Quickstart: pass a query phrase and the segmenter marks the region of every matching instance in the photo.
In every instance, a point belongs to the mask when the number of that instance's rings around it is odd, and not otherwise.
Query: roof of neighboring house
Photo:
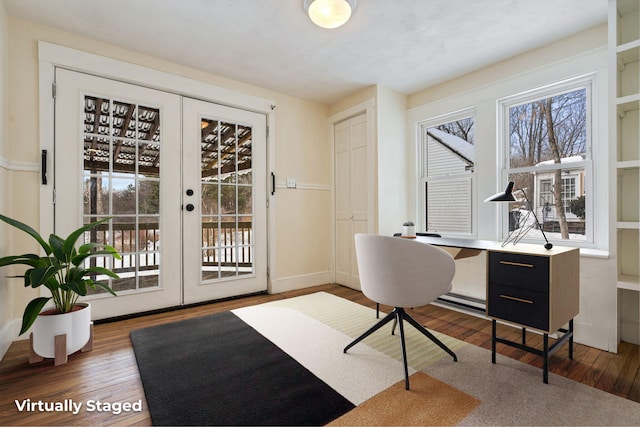
[[[427,133],[433,138],[439,142],[466,161],[473,165],[475,162],[475,152],[473,144],[457,136],[440,130],[436,128],[428,128]]]
[[[575,155],[577,156],[573,156],[562,158],[561,159],[561,163],[568,163],[584,161],[585,160],[583,156],[581,155]],[[536,164],[536,166],[545,165],[550,165],[555,163],[555,161],[553,160],[546,160],[548,161],[543,161]]]

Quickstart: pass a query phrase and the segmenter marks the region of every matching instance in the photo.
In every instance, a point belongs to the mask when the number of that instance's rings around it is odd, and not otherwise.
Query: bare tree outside
[[[583,88],[550,97],[510,107],[509,112],[510,169],[529,167],[545,164],[563,164],[567,159],[579,157],[585,160],[587,147],[587,90]],[[565,210],[571,201],[566,200],[566,190],[563,186],[564,166],[553,171],[550,205],[555,209],[555,217],[559,225],[561,237],[569,240],[569,229]],[[514,181],[516,188],[524,188],[530,196],[534,191],[536,183],[535,174],[528,172],[511,174],[510,179]]]
[[[459,137],[472,144],[474,144],[474,119],[472,116],[467,118],[461,119],[441,124],[435,127],[440,130]]]

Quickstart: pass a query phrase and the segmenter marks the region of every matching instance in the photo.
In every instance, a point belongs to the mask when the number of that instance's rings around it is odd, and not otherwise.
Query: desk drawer
[[[549,327],[549,295],[545,293],[534,292],[529,290],[522,289],[505,286],[489,282],[488,291],[487,312],[488,316],[520,324],[526,326],[546,331]]]
[[[549,260],[547,257],[497,252],[489,252],[488,267],[488,278],[489,282],[516,288],[526,289],[538,292],[549,293]]]

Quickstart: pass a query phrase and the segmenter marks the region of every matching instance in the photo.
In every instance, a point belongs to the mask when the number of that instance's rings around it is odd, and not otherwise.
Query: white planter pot
[[[413,237],[416,235],[415,232],[415,226],[403,226],[403,231],[402,235],[405,236]]]
[[[49,358],[55,358],[55,336],[59,335],[66,334],[67,356],[81,349],[86,345],[90,338],[91,328],[91,308],[90,304],[80,303],[76,306],[82,306],[81,309],[67,313],[61,314],[44,314],[47,310],[43,310],[36,320],[33,327],[33,349],[36,354],[42,357]]]

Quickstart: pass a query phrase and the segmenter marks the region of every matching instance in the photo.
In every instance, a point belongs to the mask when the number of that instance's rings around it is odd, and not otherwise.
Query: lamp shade
[[[303,6],[312,21],[317,25],[323,28],[331,29],[339,27],[346,23],[350,18],[353,11],[356,5],[356,0],[304,0]]]
[[[514,182],[509,182],[505,190],[505,191],[495,194],[491,196],[484,200],[484,202],[511,202],[516,200],[512,193],[514,185]]]

